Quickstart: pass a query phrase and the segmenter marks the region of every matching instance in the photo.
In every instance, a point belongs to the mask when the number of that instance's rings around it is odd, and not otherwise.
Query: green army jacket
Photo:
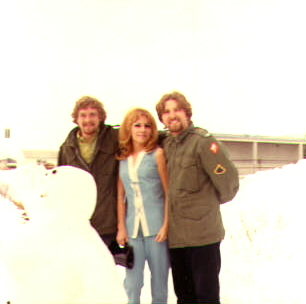
[[[224,237],[225,233],[220,210],[220,204],[227,202],[233,199],[237,192],[239,187],[239,181],[238,172],[234,165],[228,157],[224,147],[211,135],[206,130],[195,127],[192,125],[175,137],[170,135],[165,138],[163,142],[163,147],[165,151],[168,171],[169,185],[168,195],[169,205],[169,235],[168,239],[170,248],[200,246],[210,244],[221,241]]]
[[[107,234],[116,233],[117,229],[117,190],[118,162],[115,157],[115,155],[118,151],[118,130],[109,125],[105,125],[101,123],[97,139],[97,143],[92,162],[88,165],[82,157],[77,142],[77,134],[79,130],[79,127],[73,128],[61,146],[58,155],[58,165],[68,165],[77,167],[85,170],[91,173],[95,180],[97,187],[97,202],[95,210],[91,218],[91,223],[100,235]]]

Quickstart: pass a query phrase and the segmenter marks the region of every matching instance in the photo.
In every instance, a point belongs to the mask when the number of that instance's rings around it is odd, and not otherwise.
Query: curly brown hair
[[[104,122],[107,116],[103,104],[96,98],[89,96],[84,96],[82,97],[76,101],[75,106],[71,115],[74,123],[77,123],[78,116],[80,109],[84,109],[89,107],[92,108],[96,109],[98,112],[100,120]]]
[[[134,123],[142,116],[146,117],[151,125],[152,129],[152,135],[145,147],[145,152],[152,152],[157,146],[158,135],[157,126],[154,118],[150,112],[142,108],[134,108],[128,112],[124,118],[119,130],[119,144],[120,150],[117,155],[117,159],[122,160],[126,158],[133,153],[133,147],[131,131],[132,125]]]
[[[177,91],[172,91],[174,92],[164,94],[160,100],[156,105],[156,110],[160,121],[162,122],[162,114],[164,113],[165,109],[165,105],[166,101],[171,100],[171,99],[176,100],[180,109],[184,110],[188,118],[190,119],[192,115],[192,109],[191,105],[187,100],[185,96],[181,93]]]

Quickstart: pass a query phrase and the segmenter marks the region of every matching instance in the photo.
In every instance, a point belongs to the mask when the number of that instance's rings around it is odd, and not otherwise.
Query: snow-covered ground
[[[301,160],[296,165],[291,164],[279,169],[258,172],[243,179],[239,193],[233,201],[222,206],[223,218],[227,233],[222,245],[223,266],[221,275],[222,297],[224,304],[251,304],[255,303],[280,304],[284,303],[297,304],[305,304],[304,293],[304,282],[306,247],[302,237],[305,230],[306,197],[305,193],[306,179],[306,160]]]
[[[302,239],[303,231],[305,231],[304,216],[306,201],[305,188],[306,160],[301,160],[297,164],[287,165],[282,168],[259,172],[247,176],[241,180],[240,190],[234,200],[221,206],[226,232],[226,236],[221,246],[222,254],[222,268],[220,276],[221,284],[221,296],[222,304],[288,304],[305,304],[304,295],[304,282],[306,247]],[[143,289],[142,298],[144,304],[150,303],[150,278],[147,266],[145,272],[145,285]],[[169,275],[169,304],[177,303],[173,290],[171,275]],[[124,280],[124,268],[117,266],[117,270],[121,280]],[[105,274],[105,281],[109,277]]]
[[[306,270],[306,246],[302,239],[305,228],[306,194],[306,160],[301,160],[296,164],[292,164],[279,168],[267,171],[262,171],[247,176],[241,180],[240,190],[234,200],[221,206],[224,223],[226,230],[226,236],[221,246],[222,256],[222,268],[220,276],[221,286],[221,304],[228,304],[305,304],[304,293],[305,282],[303,276]],[[146,280],[143,297],[145,304],[150,303],[149,272],[146,267]],[[171,275],[169,281],[169,304],[174,304],[176,300],[172,287]],[[119,270],[122,277],[123,277],[123,270]]]

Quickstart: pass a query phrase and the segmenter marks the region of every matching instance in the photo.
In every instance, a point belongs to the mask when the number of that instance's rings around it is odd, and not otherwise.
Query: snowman
[[[112,256],[89,221],[95,207],[96,197],[96,185],[92,176],[86,171],[70,166],[62,166],[49,170],[36,170],[34,176],[23,175],[24,185],[21,197],[23,206],[29,219],[28,221],[18,223],[5,234],[1,233],[0,242],[0,264],[4,265],[7,276],[6,283],[8,287],[3,304],[9,303],[14,304],[113,304],[126,303],[126,296]],[[18,184],[22,181],[21,177]]]

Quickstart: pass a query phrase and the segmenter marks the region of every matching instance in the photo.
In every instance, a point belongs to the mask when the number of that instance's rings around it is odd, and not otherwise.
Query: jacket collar
[[[171,135],[171,140],[177,142],[175,143],[180,143],[184,141],[184,140],[188,135],[194,128],[194,126],[192,122],[191,122],[189,126],[182,132],[180,133],[176,136]]]

